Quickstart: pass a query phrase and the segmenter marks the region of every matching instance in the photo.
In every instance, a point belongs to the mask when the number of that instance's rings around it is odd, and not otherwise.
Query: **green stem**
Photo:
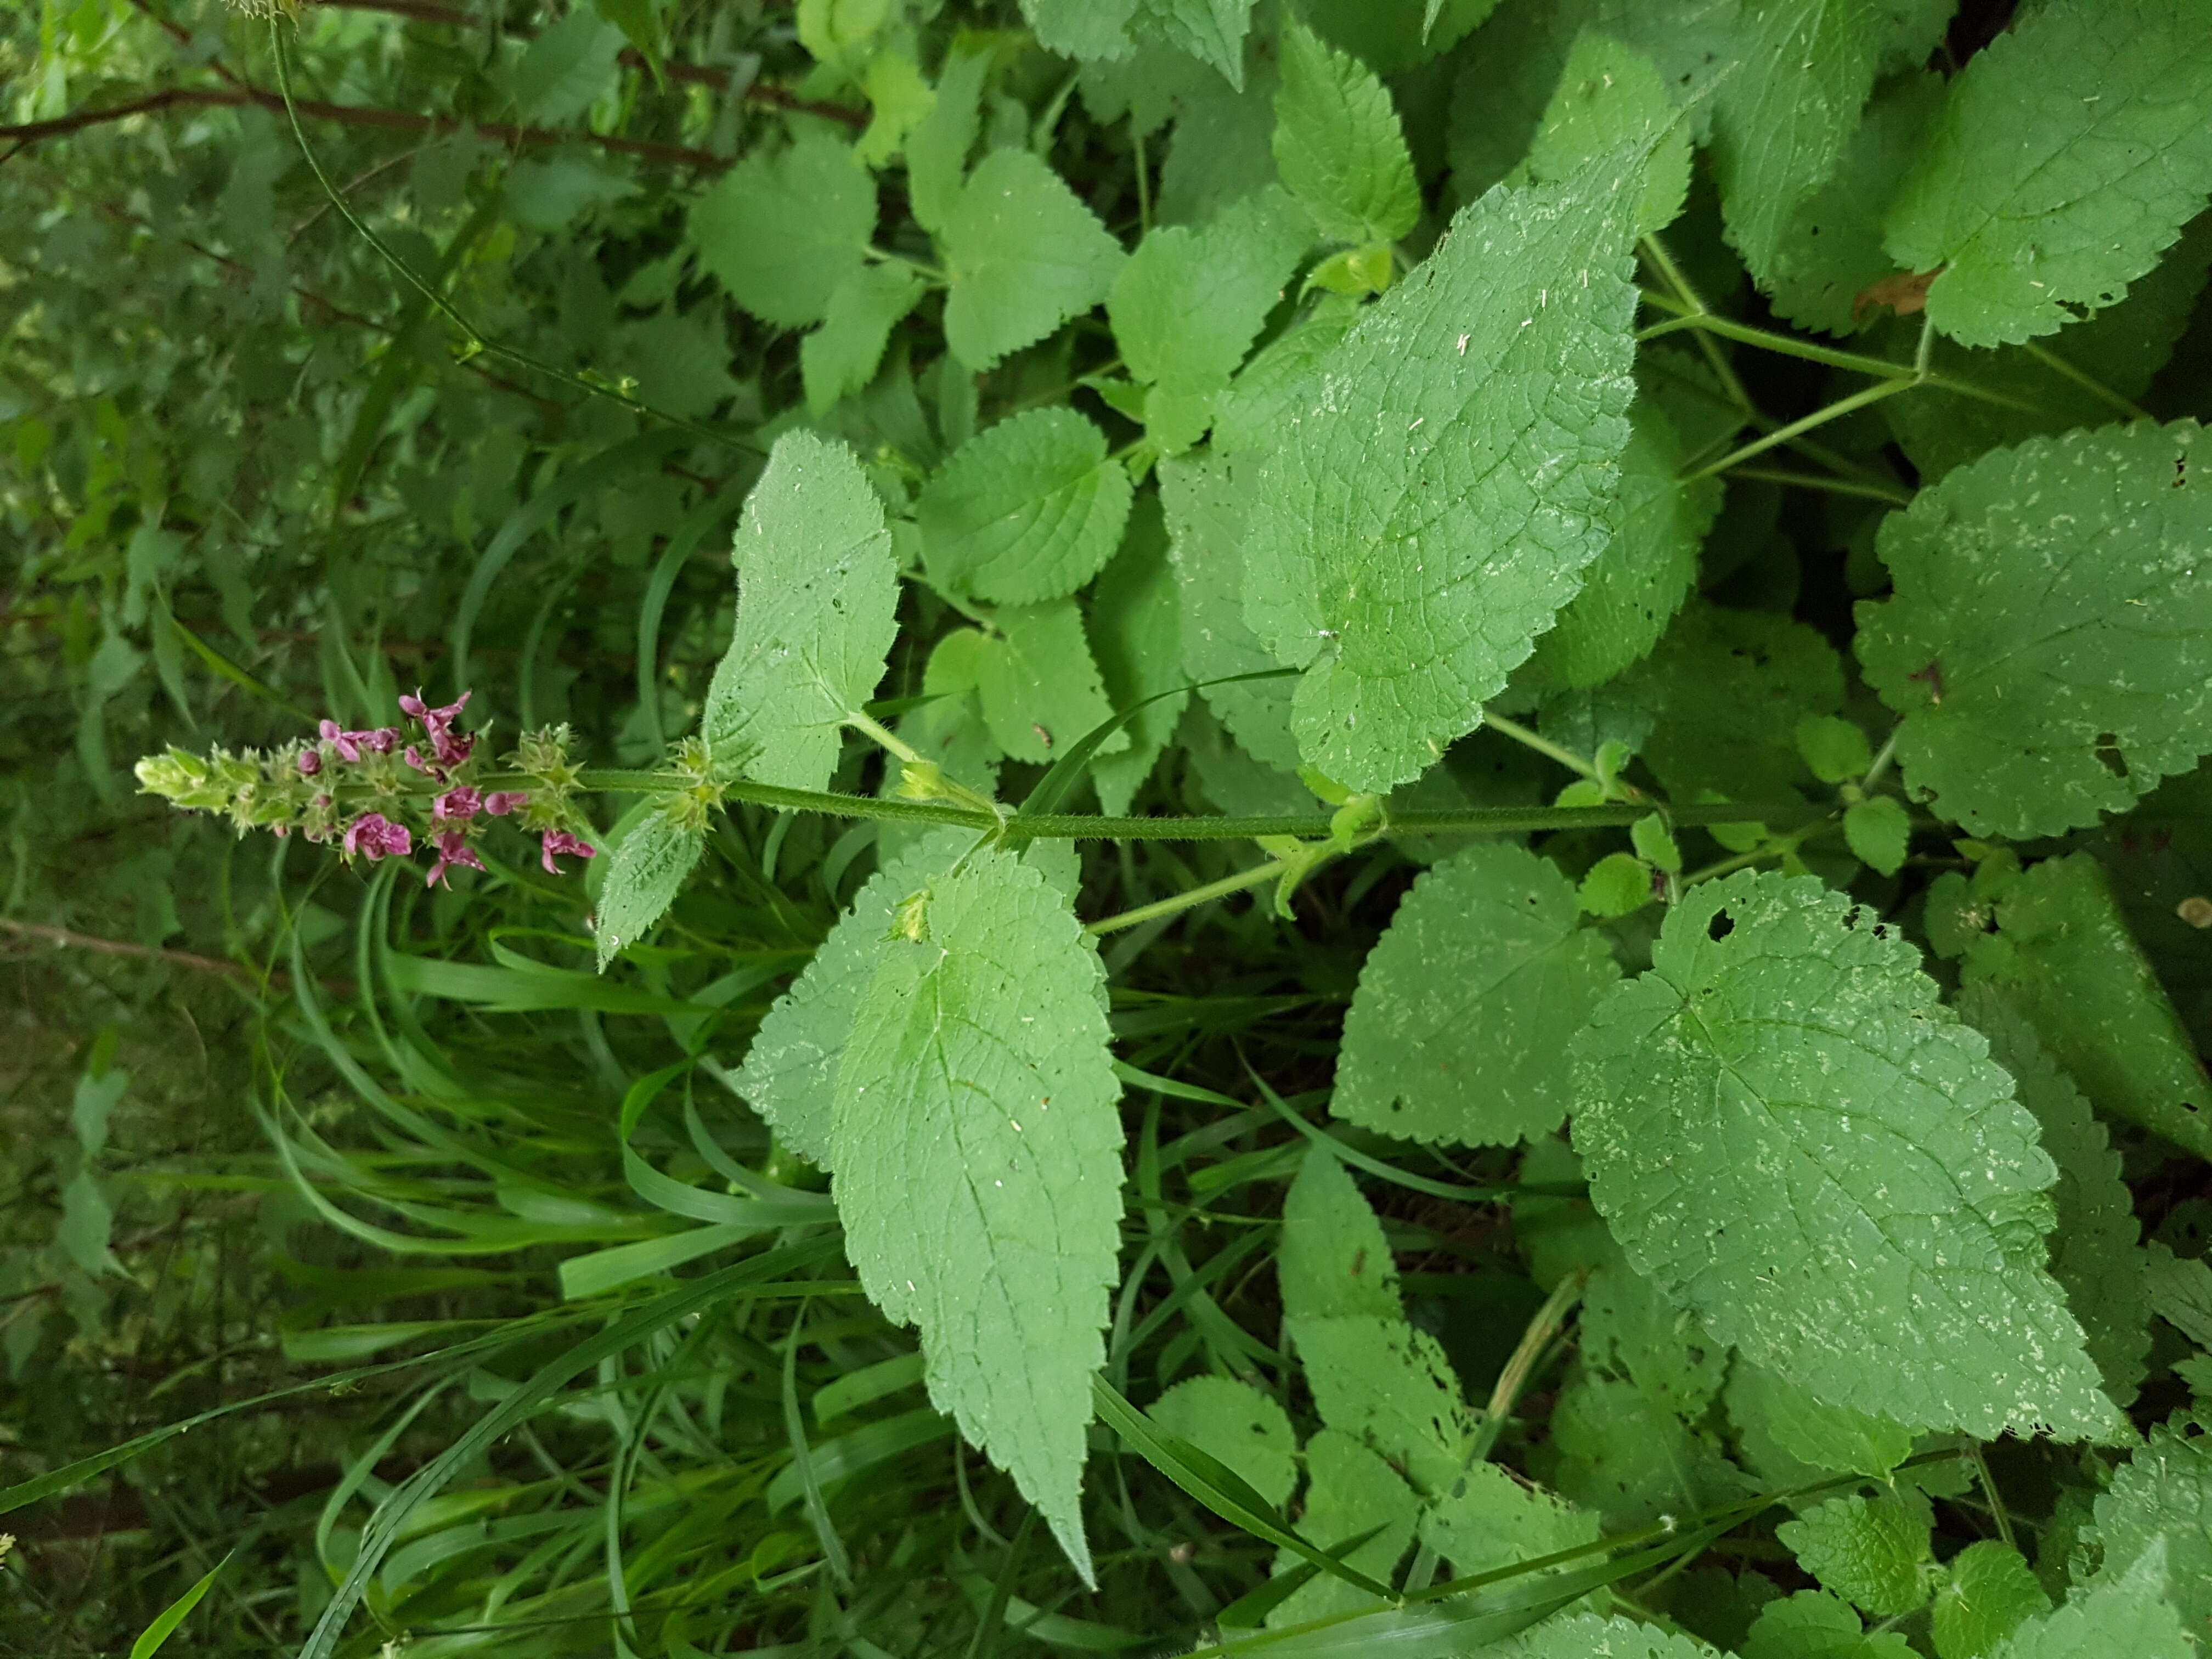
[[[874,741],[899,760],[910,764],[920,764],[924,757],[893,733],[861,711],[849,711],[844,723]]]
[[[1897,488],[1844,478],[1833,478],[1776,469],[1739,467],[1734,470],[1734,477],[1878,501],[1900,507],[1909,505],[1912,498],[1911,493]]]
[[[725,799],[785,811],[820,812],[827,816],[951,825],[1026,839],[1217,842],[1282,835],[1317,841],[1334,833],[1334,814],[1122,816],[1006,813],[949,802],[923,802],[789,788],[742,779],[720,786]],[[1648,803],[1565,808],[1485,808],[1392,811],[1389,830],[1410,834],[1519,834],[1628,827],[1653,810]],[[1828,809],[1802,801],[1764,803],[1711,803],[1669,808],[1671,821],[1684,827],[1738,822],[1796,823],[1825,817]],[[577,787],[586,792],[641,794],[673,793],[695,787],[696,781],[677,773],[637,769],[591,769],[578,774]],[[530,774],[505,770],[478,773],[472,781],[482,791],[529,791],[539,786]],[[342,802],[362,803],[388,797],[387,792],[368,784],[343,784],[332,791]],[[414,797],[437,793],[441,787],[424,778],[403,783],[398,793]]]
[[[1277,879],[1288,867],[1287,860],[1275,860],[1175,896],[1087,923],[1084,931],[1093,935],[1102,935],[1181,913],[1212,901]]]
[[[1593,763],[1541,736],[1533,730],[1505,718],[1485,711],[1483,723],[1528,748],[1553,760],[1585,778],[1595,780],[1600,776]]]
[[[1712,315],[1704,301],[1655,234],[1640,239],[1639,247],[1676,294],[1686,315],[1708,318]],[[1746,412],[1756,414],[1756,406],[1729,361],[1709,334],[1701,329],[1698,334],[1698,347],[1729,398]]]
[[[1718,861],[1681,877],[1681,885],[1685,886],[1718,878],[1770,859],[1785,855],[1820,834],[1841,827],[1839,819],[1826,818],[1805,825],[1784,836],[1766,842],[1747,852]],[[1742,822],[1765,822],[1745,817]]]
[[[1759,329],[1709,312],[1697,312],[1638,331],[1638,342],[1646,342],[1692,328],[1773,352],[1829,366],[1887,379],[1912,379],[1920,372],[1912,365],[1827,347],[1771,331]]]
[[[2017,1540],[2008,1511],[1995,1482],[1981,1447],[1977,1443],[1966,1455],[1988,1498],[2000,1540],[2008,1547],[2017,1548]]]
[[[2036,342],[2023,342],[2025,349],[2054,372],[2070,380],[2130,419],[2149,419],[2148,413],[2137,404],[2117,393],[2087,374]]]
[[[1737,464],[1790,441],[1800,434],[1912,387],[1919,382],[1908,379],[1889,379],[1805,416],[1687,475],[1680,481],[1686,483],[1725,471]]]
[[[1893,730],[1881,747],[1873,758],[1867,770],[1859,781],[1862,790],[1870,790],[1893,762],[1903,731],[1901,721]]]
[[[871,245],[866,251],[866,256],[880,262],[902,264],[910,268],[933,283],[939,287],[949,286],[949,276],[942,269],[915,257]]]

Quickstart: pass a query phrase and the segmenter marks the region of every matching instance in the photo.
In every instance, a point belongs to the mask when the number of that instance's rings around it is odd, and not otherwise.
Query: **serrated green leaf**
[[[1641,398],[1630,410],[1631,436],[1621,454],[1614,526],[1603,550],[1585,572],[1583,586],[1540,637],[1524,673],[1540,682],[1578,689],[1602,684],[1626,671],[1652,651],[1692,592],[1698,574],[1698,550],[1720,507],[1723,490],[1717,477],[1681,481],[1685,456],[1674,428],[1657,404]]]
[[[1103,1005],[1103,969],[1063,895],[1014,855],[986,848],[971,854],[958,872],[930,880],[921,940],[900,939],[876,971],[838,1069],[831,1137],[837,1202],[849,1255],[869,1295],[890,1319],[920,1327],[931,1402],[951,1414],[1039,1509],[1084,1579],[1092,1578],[1078,1500],[1091,1407],[1089,1379],[1100,1365],[1119,1241],[1121,1134]]]
[[[854,160],[849,147],[821,133],[808,131],[777,156],[750,154],[697,198],[690,211],[689,234],[702,264],[738,304],[764,321],[780,327],[803,327],[823,319],[831,295],[862,266],[877,225],[877,199],[872,178]]]
[[[829,296],[822,325],[800,342],[802,376],[809,412],[820,416],[846,397],[864,389],[875,374],[893,327],[915,308],[927,289],[918,276],[906,264],[889,261],[864,266],[847,277]]]
[[[1807,775],[1795,743],[1796,727],[1806,716],[1832,713],[1843,702],[1842,665],[1834,649],[1815,629],[1790,618],[1764,612],[1732,611],[1693,599],[1650,655],[1613,684],[1613,691],[1626,704],[1654,712],[1656,720],[1642,747],[1643,757],[1676,799],[1697,799],[1709,791],[1723,799],[1784,799]]]
[[[1983,1041],[1947,1017],[1911,945],[1819,881],[1747,872],[1692,890],[1668,914],[1649,971],[1602,1003],[1579,1041],[1580,1096],[1574,1139],[1590,1175],[1592,1197],[1636,1267],[1698,1315],[1715,1335],[1829,1401],[1921,1426],[1993,1433],[2044,1424],[2066,1437],[2104,1437],[2116,1428],[2075,1322],[2041,1265],[2057,1171]]]
[[[1633,212],[1633,231],[1641,237],[1662,229],[1680,214],[1689,188],[1691,167],[1691,134],[1650,56],[1606,33],[1586,27],[1577,38],[1531,143],[1527,165],[1530,178],[1540,182],[1561,181],[1598,157],[1626,149],[1644,157],[1642,189]]]
[[[1310,1439],[1304,1449],[1308,1476],[1299,1533],[1321,1547],[1334,1552],[1341,1545],[1379,1528],[1368,1541],[1340,1557],[1346,1565],[1387,1583],[1411,1542],[1420,1508],[1419,1499],[1390,1466],[1352,1435],[1327,1427]],[[1267,1626],[1278,1628],[1375,1606],[1375,1598],[1354,1585],[1330,1577],[1320,1577],[1305,1584],[1267,1615]],[[1300,1565],[1304,1559],[1286,1550],[1279,1552],[1273,1571],[1277,1577]]]
[[[978,647],[977,681],[983,720],[1000,750],[1016,759],[1043,765],[1054,758],[1056,749],[1072,744],[1114,714],[1086,641],[1081,612],[1073,599],[1060,599],[1043,605],[1000,612],[997,631]],[[1131,745],[1126,729],[1104,740],[1097,752],[1102,756],[1121,753]]]
[[[1981,1659],[2027,1620],[2048,1614],[2052,1604],[2020,1551],[1996,1540],[1984,1540],[1968,1546],[1948,1563],[1947,1574],[1936,1590],[1932,1613],[1932,1632],[1938,1659]]]
[[[780,1140],[817,1168],[832,1168],[832,1121],[838,1067],[878,969],[888,957],[895,909],[899,903],[949,867],[975,842],[972,832],[938,829],[870,878],[800,975],[769,1009],[732,1079],[738,1096],[775,1128]]]
[[[1511,1565],[1595,1541],[1600,1533],[1599,1517],[1518,1478],[1497,1463],[1478,1462],[1462,1470],[1422,1516],[1418,1531],[1422,1542],[1451,1564],[1452,1577],[1466,1577]]]
[[[85,1273],[97,1277],[111,1272],[123,1273],[122,1266],[111,1249],[113,1212],[99,1178],[90,1168],[81,1168],[62,1190],[63,1209],[53,1238],[64,1255]]]
[[[2212,1618],[2212,1435],[2189,1432],[2179,1424],[2186,1419],[2152,1429],[2145,1443],[2113,1473],[2109,1487],[2094,1501],[2094,1536],[2103,1553],[2097,1584],[2134,1581],[2148,1563],[2163,1565],[2163,1585],[2189,1629],[2202,1630]]]
[[[1631,1382],[1583,1372],[1562,1393],[1551,1419],[1551,1436],[1557,1461],[1547,1477],[1558,1492],[1600,1516],[1606,1532],[1631,1530],[1656,1523],[1665,1515],[1685,1518],[1708,1508],[1742,1500],[1754,1489],[1747,1476],[1735,1468],[1705,1436],[1695,1431],[1664,1404]]]
[[[1575,893],[1579,909],[1600,919],[1611,919],[1629,915],[1654,902],[1653,868],[1632,853],[1612,853],[1598,860],[1584,875]]]
[[[614,848],[596,911],[596,946],[598,966],[601,973],[624,947],[639,942],[665,914],[697,862],[704,846],[704,823],[686,823],[665,810],[655,810],[637,822]]]
[[[2033,440],[1955,471],[1883,522],[1878,546],[1895,583],[1894,598],[1859,606],[1856,649],[1870,684],[1904,720],[1896,750],[1909,785],[1972,833],[2023,839],[2094,823],[2101,811],[2124,810],[2165,775],[2185,770],[2212,747],[2212,476],[2193,421],[2162,428],[2144,424]]]
[[[2083,1328],[2090,1356],[2098,1364],[2106,1392],[2124,1408],[2132,1401],[2146,1371],[2150,1309],[2133,1198],[2122,1179],[2121,1160],[2080,1091],[2045,1050],[2027,1016],[1992,985],[1970,984],[1957,1001],[1960,1016],[1990,1039],[1990,1056],[2014,1078],[2018,1097],[2040,1125],[2043,1144],[2060,1171],[2053,1197],[2057,1217],[2050,1267]]]
[[[1095,425],[1071,409],[1032,410],[994,424],[963,446],[922,491],[915,509],[931,579],[954,592],[1005,605],[1034,605],[1072,594],[1103,568],[1119,544],[1133,496],[1127,471],[1109,455],[1106,440]]]
[[[1995,988],[2024,1015],[2059,1065],[2101,1109],[2168,1138],[2203,1157],[2212,1158],[2212,1084],[2175,1012],[2127,928],[2100,867],[2089,854],[2039,862],[2000,894],[1989,916],[1995,931],[1972,930],[1967,934],[1963,982]]]
[[[1420,199],[1411,159],[1389,93],[1365,64],[1329,46],[1301,22],[1287,20],[1279,41],[1281,82],[1276,95],[1275,160],[1282,181],[1307,208],[1323,237],[1356,245],[1395,242],[1410,232],[1420,214]]]
[[[1405,1474],[1418,1490],[1430,1496],[1444,1492],[1466,1466],[1475,1425],[1449,1363],[1436,1339],[1395,1314],[1389,1316],[1285,1317],[1285,1329],[1304,1369],[1316,1407],[1328,1426],[1363,1439]]]
[[[1413,68],[1448,51],[1485,20],[1499,0],[1419,0],[1419,3],[1375,3],[1373,0],[1304,0],[1298,11],[1318,33],[1382,75],[1393,75]]]
[[[1294,722],[1303,758],[1356,790],[1380,791],[1415,777],[1468,731],[1603,549],[1631,391],[1624,187],[1616,167],[1565,185],[1496,191],[1462,213],[1430,259],[1370,308],[1322,363],[1272,447],[1237,468],[1250,527],[1245,591],[1248,621],[1282,665],[1306,670],[1294,696]]]
[[[1912,1659],[1915,1651],[1902,1635],[1892,1632],[1867,1635],[1858,1614],[1844,1601],[1823,1591],[1807,1590],[1770,1603],[1759,1612],[1741,1650],[1743,1659]]]
[[[1363,1317],[1394,1322],[1403,1318],[1396,1267],[1375,1216],[1350,1174],[1335,1158],[1316,1147],[1306,1152],[1285,1201],[1282,1235],[1277,1265],[1284,1315],[1291,1319]]]
[[[2109,306],[2146,271],[2212,191],[2212,127],[2202,117],[2212,97],[2212,55],[2203,50],[2212,17],[2202,0],[2053,0],[2028,12],[1966,64],[1888,214],[1887,248],[1906,270],[1941,271],[1926,293],[1926,317],[1936,330],[1971,345],[2021,341],[2060,330],[2084,307]]]
[[[1310,242],[1310,230],[1295,204],[1279,188],[1271,187],[1234,204],[1202,229],[1166,225],[1150,231],[1117,277],[1107,307],[1123,361],[1137,380],[1179,393],[1208,393],[1225,386],[1281,295]]]
[[[1730,1362],[1728,1346],[1709,1336],[1692,1314],[1668,1301],[1647,1278],[1635,1273],[1614,1246],[1586,1285],[1579,1316],[1581,1355],[1584,1366],[1599,1376],[1631,1382],[1644,1396],[1686,1422],[1698,1421],[1718,1393]]]
[[[1893,796],[1880,795],[1853,802],[1844,811],[1843,827],[1847,845],[1853,855],[1882,875],[1893,875],[1903,867],[1910,846],[1911,817],[1904,804]]]
[[[1024,149],[991,150],[970,173],[938,238],[951,287],[943,317],[945,341],[961,362],[977,372],[993,368],[1006,356],[1043,338],[1063,323],[1106,299],[1127,257],[1093,214],[1040,158]]]
[[[1244,84],[1244,40],[1249,29],[1254,0],[1140,0],[1136,22],[1139,33],[1184,52],[1217,70],[1232,88],[1241,91]]]
[[[734,763],[756,781],[797,789],[824,790],[836,767],[842,720],[862,708],[880,679],[896,631],[898,574],[881,502],[850,449],[800,429],[780,437],[745,507],[734,544],[739,598],[736,631],[711,683],[702,718],[702,732],[719,759]]]
[[[1294,325],[1258,352],[1238,375],[1218,409],[1212,447],[1218,455],[1229,455],[1263,448],[1273,442],[1304,383],[1359,318],[1361,305],[1340,295],[1325,295]]]
[[[2212,1348],[2212,1265],[2201,1259],[2178,1257],[2165,1244],[2154,1243],[2143,1251],[2142,1293],[2153,1311],[2201,1347]]]
[[[1882,307],[1862,303],[1859,296],[1897,271],[1883,244],[1886,217],[1905,171],[1923,148],[1926,134],[1942,106],[1945,82],[1934,72],[1916,71],[1878,88],[1828,180],[1791,214],[1774,246],[1765,282],[1775,312],[1802,327],[1846,337],[1881,318]]]
[[[1170,561],[1178,587],[1183,668],[1201,697],[1246,751],[1259,761],[1284,773],[1294,772],[1299,762],[1290,726],[1294,682],[1288,678],[1220,684],[1232,677],[1261,672],[1279,666],[1244,620],[1242,594],[1245,556],[1243,520],[1240,501],[1224,465],[1209,460],[1172,459],[1162,462],[1158,470],[1160,495],[1170,537]]]
[[[996,57],[989,47],[957,37],[942,67],[931,108],[908,135],[905,145],[909,201],[915,221],[933,234],[940,234],[958,205],[968,160],[981,131],[980,97]]]
[[[532,39],[514,69],[512,85],[516,111],[528,120],[550,125],[568,123],[617,87],[620,73],[617,59],[624,39],[622,31],[590,9],[578,8]]]
[[[1729,239],[1755,277],[1767,281],[1797,210],[1832,177],[1857,125],[1900,6],[1891,0],[1744,0],[1736,67],[1716,90],[1713,155]]]
[[[1109,702],[1119,711],[1143,705],[1127,726],[1130,746],[1119,753],[1093,760],[1091,774],[1103,809],[1111,816],[1127,812],[1133,799],[1172,740],[1188,700],[1182,659],[1179,587],[1170,561],[1158,495],[1152,492],[1138,499],[1121,550],[1103,574],[1091,592],[1087,629]]]
[[[1927,1567],[1931,1566],[1929,1522],[1925,1512],[1896,1496],[1869,1497],[1854,1493],[1828,1500],[1777,1528],[1777,1537],[1796,1554],[1801,1565],[1824,1586],[1875,1617],[1893,1617],[1915,1610],[1928,1600]]]
[[[1838,783],[1862,776],[1871,764],[1872,750],[1864,730],[1853,721],[1832,715],[1811,715],[1799,720],[1795,733],[1797,749],[1815,776],[1825,783]]]
[[[2123,1574],[2106,1574],[2075,1599],[2046,1615],[2027,1620],[1990,1652],[1991,1659],[2106,1659],[2116,1654],[2132,1659],[2191,1659],[2199,1650],[2187,1627],[2203,1628],[2212,1580],[2200,1573],[2192,1583],[2184,1575],[2212,1561],[2212,1551],[2198,1552],[2185,1567],[2179,1556],[2169,1563],[2165,1548],[2154,1544]]]
[[[1147,1413],[1164,1431],[1188,1442],[1221,1462],[1250,1485],[1270,1504],[1279,1509],[1288,1500],[1296,1480],[1296,1440],[1290,1421],[1279,1404],[1248,1384],[1222,1376],[1199,1376],[1176,1384],[1155,1401]]]
[[[1892,1419],[1824,1402],[1779,1374],[1738,1358],[1730,1370],[1725,1391],[1726,1408],[1748,1465],[1773,1486],[1808,1485],[1825,1475],[1850,1472],[1883,1480],[1913,1452],[1912,1434]]]
[[[2147,392],[2188,325],[2212,260],[2212,220],[2199,216],[2148,274],[2130,284],[2126,298],[2046,339],[1976,351],[1939,338],[1929,356],[1932,369],[2009,400],[2001,403],[1950,391],[1941,382],[1881,405],[1883,417],[1927,485],[1990,450],[2023,442],[2030,437],[2106,423]],[[1882,353],[1901,359],[1917,349],[1919,319],[1894,320],[1875,337]]]
[[[1046,50],[1079,59],[1121,57],[1132,49],[1127,29],[1139,0],[1022,0],[1022,15]]]
[[[1601,1618],[1586,1612],[1550,1618],[1528,1630],[1479,1650],[1486,1659],[1711,1659],[1716,1650],[1689,1635],[1623,1618]]]
[[[1565,1058],[1569,1041],[1620,974],[1603,935],[1579,928],[1575,890],[1554,865],[1519,847],[1476,842],[1419,875],[1367,958],[1346,1018],[1331,1112],[1396,1138],[1462,1144],[1508,1144],[1558,1128],[1572,1103],[1572,1077]]]

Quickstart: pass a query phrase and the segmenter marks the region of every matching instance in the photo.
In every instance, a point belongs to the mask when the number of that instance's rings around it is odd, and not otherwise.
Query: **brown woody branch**
[[[732,165],[731,159],[688,146],[584,131],[565,131],[494,122],[471,123],[454,118],[295,98],[293,104],[302,118],[401,132],[442,136],[471,128],[479,134],[521,148],[544,148],[580,142],[646,160],[720,171]],[[281,113],[286,106],[280,94],[242,82],[226,88],[173,88],[106,110],[80,112],[45,122],[0,126],[0,142],[21,147],[100,125],[167,108],[254,106]]]

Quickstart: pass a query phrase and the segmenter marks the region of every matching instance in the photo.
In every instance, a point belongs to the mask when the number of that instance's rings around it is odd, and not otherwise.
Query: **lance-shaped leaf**
[[[831,1135],[836,1196],[850,1256],[869,1295],[890,1318],[921,1328],[929,1395],[1036,1504],[1086,1581],[1092,1577],[1079,1504],[1093,1374],[1101,1364],[1121,1219],[1121,1128],[1103,1001],[1103,969],[1061,892],[1012,854],[983,848],[953,873],[935,878],[902,915],[920,937],[899,939],[875,975],[838,1071]]]
[[[1951,85],[1945,107],[1890,208],[1887,248],[1906,270],[1940,271],[1926,293],[1926,316],[1937,329],[1972,346],[2020,341],[2059,331],[2085,307],[2109,306],[2146,271],[2212,191],[2212,6],[2204,0],[2056,0],[2023,11],[2014,26],[1972,58]]]
[[[739,604],[735,633],[709,688],[702,726],[717,760],[734,762],[754,781],[809,791],[825,789],[836,768],[842,721],[862,708],[880,679],[896,630],[897,568],[881,503],[848,447],[794,430],[780,438],[746,507],[735,542]]]
[[[1282,81],[1276,96],[1275,159],[1285,184],[1305,204],[1322,234],[1339,241],[1362,244],[1395,241],[1410,232],[1420,212],[1420,197],[1409,154],[1389,90],[1364,64],[1332,47],[1294,19],[1282,31]]]
[[[1295,696],[1294,726],[1304,759],[1350,788],[1380,791],[1417,776],[1469,730],[1607,543],[1617,458],[1627,439],[1632,298],[1626,254],[1637,167],[1625,152],[1561,185],[1496,190],[1463,211],[1432,256],[1363,316],[1291,403],[1275,443],[1237,473],[1250,524],[1245,594],[1249,622],[1281,664],[1306,670]]]
[[[654,810],[638,821],[615,848],[596,913],[598,967],[602,972],[625,945],[636,943],[665,913],[700,857],[706,839],[703,822],[688,820],[666,810]]]
[[[1881,57],[1907,6],[1881,0],[1748,0],[1744,8],[1740,61],[1716,91],[1714,157],[1730,238],[1761,282],[1771,280],[1778,251],[1799,207],[1832,175],[1870,93]]]
[[[1715,1335],[1824,1399],[1917,1427],[2105,1437],[2119,1426],[2060,1290],[2043,1268],[2057,1171],[1984,1039],[1951,1017],[1907,941],[1819,881],[1748,872],[1695,889],[1668,915],[1649,971],[1601,1004],[1579,1040],[1580,1102],[1574,1130],[1596,1203],[1635,1266],[1699,1316]]]
[[[838,1066],[877,969],[890,952],[894,910],[898,903],[952,865],[976,840],[969,831],[937,829],[880,869],[865,884],[805,969],[764,1018],[733,1080],[738,1095],[775,1127],[781,1142],[823,1169],[832,1167],[832,1116]]]
[[[1552,863],[1510,844],[1475,844],[1419,876],[1364,963],[1345,1024],[1332,1112],[1392,1136],[1435,1142],[1509,1144],[1556,1129],[1573,1102],[1569,1042],[1620,975],[1603,933],[1579,928],[1575,888]]]
[[[2096,823],[2212,750],[2212,453],[2194,421],[2162,427],[2144,423],[2029,441],[1954,471],[1883,522],[1878,548],[1896,586],[1892,599],[1860,605],[1856,649],[1870,684],[1904,718],[1896,750],[1909,786],[1931,797],[1936,811],[1978,834],[2026,840]]]

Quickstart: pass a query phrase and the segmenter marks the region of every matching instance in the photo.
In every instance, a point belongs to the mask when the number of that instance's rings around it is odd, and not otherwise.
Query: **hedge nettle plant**
[[[817,89],[872,100],[859,137],[802,109],[688,203],[684,258],[745,314],[798,339],[799,400],[765,422],[735,540],[735,629],[688,736],[659,769],[595,769],[549,729],[489,768],[453,702],[261,754],[148,760],[148,789],[370,860],[431,850],[430,882],[459,878],[494,819],[606,866],[592,908],[599,968],[641,963],[729,811],[872,821],[874,872],[727,1066],[789,1169],[827,1171],[844,1255],[876,1309],[918,1333],[928,1400],[1019,1489],[1084,1584],[1113,1586],[1093,1543],[1127,1492],[1119,1443],[1276,1557],[1228,1565],[1136,1635],[1313,1653],[1694,1654],[1709,1637],[1748,1656],[2183,1654],[2212,1626],[2212,1456],[2200,1422],[2212,1268],[2142,1245],[2110,1132],[2143,1164],[2212,1157],[2212,1090],[2098,852],[2105,823],[2212,750],[2212,460],[2197,423],[2138,407],[2191,314],[2212,252],[2212,12],[2199,0],[2042,0],[1995,33],[1943,3],[1647,3],[1024,0],[1028,34],[927,5],[799,7]],[[1116,1053],[1121,981],[1201,907],[1270,886],[1289,941],[1319,924],[1304,886],[1328,867],[1415,871],[1304,1079],[1249,1069],[1234,1097]],[[1504,1206],[1542,1304],[1495,1376],[1469,1375],[1407,1308],[1385,1193]],[[1157,1125],[1164,1100],[1249,1119],[1273,1269],[1280,1323],[1241,1332],[1162,1219]],[[1106,1378],[1161,1263],[1201,1333],[1140,1383]],[[2062,1448],[2070,1495],[2015,1519],[1982,1449],[2008,1437]],[[1133,222],[1102,221],[1093,155],[1054,165],[1072,97],[1135,173]],[[380,1508],[315,1638],[326,1653],[428,1481]],[[1768,1548],[1798,1580],[1678,1573],[1782,1502]],[[1148,848],[1251,841],[1251,860],[1212,880]],[[744,1263],[643,1302],[641,1330],[695,1310]],[[810,1475],[803,1496],[832,1576],[847,1576],[834,1515]],[[637,1190],[712,1228],[721,1194]],[[1090,902],[1127,881],[1142,852],[1155,895],[1115,909]],[[632,803],[604,830],[580,814],[593,795]]]

